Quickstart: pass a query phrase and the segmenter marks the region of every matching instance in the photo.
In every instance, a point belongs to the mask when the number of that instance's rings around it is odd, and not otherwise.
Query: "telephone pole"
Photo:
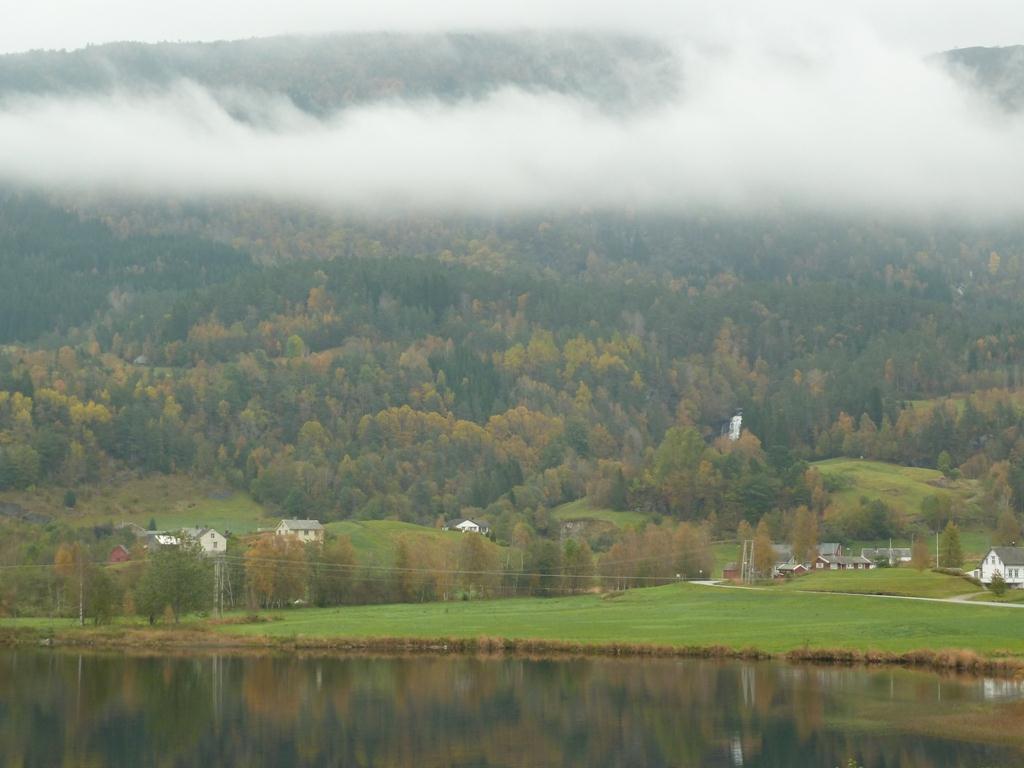
[[[223,606],[223,559],[218,556],[214,559],[214,609],[218,618],[222,616]]]
[[[741,569],[741,581],[748,584],[754,582],[753,565],[753,540],[745,540],[742,542]]]
[[[77,552],[78,557],[79,585],[79,625],[84,627],[84,567],[81,549],[79,545]]]

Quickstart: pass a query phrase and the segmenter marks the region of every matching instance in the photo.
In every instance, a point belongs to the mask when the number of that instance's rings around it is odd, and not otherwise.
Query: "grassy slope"
[[[368,521],[341,521],[329,523],[325,526],[328,531],[337,535],[349,536],[355,549],[363,560],[367,556],[380,562],[386,563],[391,561],[395,539],[404,536],[410,537],[414,541],[437,542],[446,540],[456,544],[462,535],[472,535],[453,531],[447,531],[404,522],[385,520],[372,520]],[[487,540],[491,547],[498,547]]]
[[[963,648],[979,652],[1024,655],[1024,610],[972,605],[767,590],[732,589],[691,585],[673,585],[634,591],[612,598],[593,595],[547,599],[526,598],[505,600],[296,610],[276,613],[279,621],[249,625],[225,625],[218,631],[280,637],[348,637],[473,638],[483,636],[544,639],[588,643],[615,642],[678,645],[722,645],[780,652],[804,647],[884,650],[898,652],[920,649]]]
[[[959,577],[907,568],[885,568],[867,571],[847,571],[812,573],[779,585],[777,589],[789,591],[844,592],[850,593],[896,595],[939,598],[968,594],[980,590],[969,582]]]
[[[263,507],[246,494],[180,475],[148,477],[79,492],[76,507],[70,510],[63,507],[64,493],[62,489],[50,488],[28,492],[0,492],[0,501],[14,502],[37,514],[66,521],[75,526],[85,526],[126,521],[145,527],[154,518],[158,529],[175,530],[196,525],[207,525],[241,534],[253,532],[260,527],[274,527],[280,519],[276,516],[268,517]],[[327,529],[337,535],[349,535],[361,561],[389,562],[393,554],[394,540],[400,536],[410,536],[414,539],[436,541],[446,539],[456,543],[461,534],[398,521],[376,520],[372,521],[343,521],[327,524]]]
[[[69,511],[63,507],[64,490],[51,488],[27,492],[7,492],[0,494],[0,501],[14,502],[33,512],[81,526],[128,521],[145,527],[153,517],[159,529],[174,529],[201,524],[243,533],[274,525],[278,520],[265,516],[264,509],[247,495],[181,475],[147,477],[79,492],[75,509]]]
[[[591,520],[611,523],[620,528],[643,523],[648,517],[639,512],[592,508],[585,498],[561,505],[552,510],[552,516],[558,521],[574,521]]]
[[[970,504],[977,490],[975,481],[959,480],[946,484],[940,472],[931,469],[908,467],[880,462],[855,459],[839,458],[814,463],[824,476],[841,476],[849,482],[849,487],[831,493],[832,502],[841,509],[857,508],[861,497],[882,500],[908,520],[918,519],[921,501],[932,495],[946,495]],[[963,530],[961,536],[968,562],[981,557],[988,549],[989,535],[985,530]],[[850,542],[849,549],[858,554],[861,547],[888,546],[888,540]],[[893,546],[910,546],[910,541],[893,539]]]
[[[813,465],[825,476],[841,476],[850,481],[850,487],[832,493],[832,501],[842,507],[856,507],[862,496],[872,499],[881,499],[897,511],[912,519],[918,516],[921,503],[926,497],[933,495],[948,495],[967,501],[973,496],[975,489],[973,481],[961,480],[950,483],[948,487],[942,487],[943,475],[936,470],[902,466],[888,463],[855,459],[838,458],[817,462]]]

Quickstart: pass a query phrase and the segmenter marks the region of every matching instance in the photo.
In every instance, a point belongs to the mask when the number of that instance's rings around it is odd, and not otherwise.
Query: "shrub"
[[[1000,574],[995,574],[992,578],[989,589],[993,594],[1000,597],[1006,593],[1007,589],[1007,585],[1005,580]]]

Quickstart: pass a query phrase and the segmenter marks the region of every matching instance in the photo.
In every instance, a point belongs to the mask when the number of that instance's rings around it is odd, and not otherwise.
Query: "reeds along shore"
[[[890,665],[1004,677],[1024,677],[1024,657],[988,657],[966,649],[920,649],[907,652],[807,647],[774,653],[751,647],[668,645],[636,643],[595,643],[483,636],[474,638],[346,637],[305,637],[277,638],[259,635],[241,636],[194,629],[109,629],[79,630],[49,633],[34,629],[9,629],[0,630],[0,645],[108,649],[139,649],[184,651],[235,650],[285,650],[309,653],[401,653],[616,657],[631,658],[695,658],[751,660],[783,660],[793,663],[852,665]]]

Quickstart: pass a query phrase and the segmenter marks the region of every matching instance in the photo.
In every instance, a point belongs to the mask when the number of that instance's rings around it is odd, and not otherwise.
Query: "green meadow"
[[[64,491],[58,487],[0,494],[0,501],[15,503],[35,514],[64,521],[73,526],[89,526],[107,523],[129,522],[145,527],[154,519],[159,530],[170,530],[199,525],[206,525],[239,533],[246,533],[277,524],[277,518],[268,517],[263,507],[246,494],[183,475],[166,475],[135,479],[79,490],[74,509],[64,507]]]
[[[880,499],[898,512],[910,519],[915,519],[919,514],[922,501],[932,495],[949,496],[967,503],[973,498],[976,489],[974,481],[964,480],[948,481],[938,470],[916,467],[908,467],[883,462],[844,458],[838,458],[813,463],[824,477],[839,480],[844,487],[831,493],[831,502],[843,508],[857,507],[862,496],[872,500]]]
[[[613,643],[748,647],[776,653],[805,648],[903,652],[921,649],[967,649],[983,654],[1024,656],[1024,610],[959,603],[930,602],[847,595],[801,593],[778,589],[749,589],[677,584],[618,593],[558,598],[536,598],[291,610],[270,613],[271,622],[219,625],[216,631],[279,638],[475,638],[483,636],[598,644]]]
[[[890,595],[937,598],[946,598],[984,591],[965,579],[928,570],[920,571],[910,568],[885,568],[863,571],[851,570],[819,573],[815,572],[790,580],[773,588],[782,591],[801,591],[854,593],[872,595]]]
[[[650,518],[640,512],[615,510],[603,508],[593,508],[585,498],[557,506],[552,511],[552,517],[560,522],[593,521],[609,523],[618,528],[640,525]]]
[[[404,537],[412,544],[427,544],[447,542],[457,544],[462,536],[475,534],[464,534],[457,531],[445,531],[416,524],[390,520],[371,520],[367,521],[338,521],[324,525],[327,531],[336,535],[349,537],[357,553],[364,562],[369,561],[386,564],[390,563],[394,556],[395,541]],[[505,550],[486,539],[488,547]]]

